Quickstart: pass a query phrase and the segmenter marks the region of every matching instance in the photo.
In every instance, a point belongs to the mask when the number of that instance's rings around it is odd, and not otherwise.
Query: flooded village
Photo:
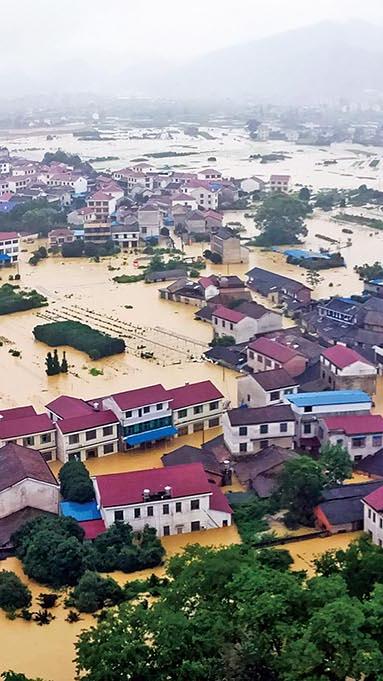
[[[155,529],[153,544],[159,558],[121,568],[122,562],[98,570],[124,587],[128,581],[165,576],[165,561],[192,544],[217,547],[249,542],[289,550],[293,570],[315,574],[314,559],[332,549],[345,549],[365,532],[381,548],[383,540],[383,181],[380,146],[350,139],[320,146],[290,138],[274,139],[265,125],[254,136],[243,126],[201,126],[191,133],[184,126],[133,130],[116,125],[79,137],[70,128],[0,131],[0,569],[16,573],[32,592],[31,610],[36,610],[39,593],[53,590],[60,595],[49,627],[0,609],[0,672],[11,669],[49,681],[74,681],[75,642],[81,631],[97,624],[93,611],[64,603],[77,581],[45,581],[27,560],[28,551],[16,532],[35,517],[72,518],[82,531],[82,546],[102,547],[100,539],[125,522],[140,538],[146,525]],[[320,483],[309,503],[307,488],[287,490],[286,473],[298,477],[301,457],[312,462]],[[59,471],[82,462],[91,495],[84,500],[67,490]],[[288,216],[297,235],[289,242],[261,240]],[[343,465],[332,472],[334,448]],[[78,612],[78,620],[68,621],[68,609]]]

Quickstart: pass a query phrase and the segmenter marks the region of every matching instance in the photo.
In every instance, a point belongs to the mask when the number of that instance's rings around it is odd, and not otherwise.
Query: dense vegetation
[[[256,245],[261,246],[270,246],[284,244],[293,244],[300,243],[300,239],[308,234],[304,222],[305,219],[312,209],[309,203],[296,197],[282,193],[276,192],[266,198],[256,211],[255,218],[256,225],[260,229],[261,233],[256,239]]]
[[[65,463],[60,470],[59,475],[60,487],[60,491],[64,499],[67,500],[79,503],[83,503],[91,501],[94,497],[94,488],[88,471],[85,466],[81,461],[72,460]]]
[[[43,236],[46,236],[50,230],[59,227],[66,226],[67,220],[66,212],[59,207],[54,207],[44,199],[36,199],[14,206],[10,212],[0,214],[0,232],[9,231],[16,231],[22,233],[38,233]]]
[[[81,239],[77,239],[72,242],[64,243],[62,246],[62,253],[63,257],[92,257],[96,258],[114,255],[120,252],[120,247],[110,239],[103,243],[85,242]]]
[[[70,517],[40,516],[27,523],[12,536],[18,558],[22,561],[25,573],[30,577],[41,583],[57,588],[68,585],[75,587],[86,570],[102,572],[121,570],[128,573],[137,570],[154,567],[161,563],[165,550],[156,535],[156,530],[147,526],[139,533],[134,533],[129,525],[118,523],[96,538],[92,544],[84,542],[84,531],[76,521]]]
[[[205,678],[211,681],[343,681],[347,678],[368,681],[382,681],[383,647],[381,633],[383,593],[383,552],[362,538],[347,550],[323,556],[317,561],[317,574],[308,580],[302,572],[290,572],[288,552],[236,546],[215,550],[194,546],[170,560],[167,571],[170,581],[149,609],[145,603],[120,605],[117,616],[113,611],[96,626],[82,633],[77,644],[77,670],[83,681],[124,681],[130,679],[145,681],[200,681]]]
[[[36,308],[44,306],[48,304],[46,298],[34,290],[29,291],[19,290],[17,286],[13,286],[10,284],[5,284],[0,287],[0,315]]]
[[[372,229],[383,230],[383,220],[381,219],[355,215],[346,213],[339,213],[334,217],[339,221],[343,221],[347,223],[353,223],[369,227]]]
[[[124,599],[124,594],[123,590],[114,579],[109,577],[104,578],[95,572],[86,571],[82,576],[73,591],[71,597],[71,604],[81,612],[94,612],[108,605],[115,605],[121,603]]]
[[[0,571],[0,606],[3,610],[11,612],[21,608],[27,608],[31,603],[32,598],[30,590],[24,585],[17,575],[12,572],[3,570],[4,571]]]
[[[354,270],[359,276],[363,281],[369,281],[376,278],[383,278],[383,264],[378,261],[376,261],[370,265],[366,263],[360,266],[355,266]]]
[[[36,339],[51,346],[67,345],[87,353],[91,359],[96,360],[103,357],[124,352],[126,347],[123,339],[113,337],[94,329],[87,325],[76,321],[62,321],[39,325],[33,329],[33,333]]]

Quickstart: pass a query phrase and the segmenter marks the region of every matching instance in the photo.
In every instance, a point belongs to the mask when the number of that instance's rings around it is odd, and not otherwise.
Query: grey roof
[[[364,458],[356,464],[357,470],[367,474],[372,475],[378,476],[383,478],[383,448],[371,455]]]
[[[226,240],[232,238],[238,238],[236,235],[230,228],[226,227],[220,227],[214,236],[215,236],[223,240]]]
[[[298,290],[305,289],[310,290],[310,288],[301,282],[289,278],[261,268],[255,267],[248,271],[246,275],[257,280],[252,284],[256,288],[262,288],[265,292],[269,293],[271,290],[284,289],[291,292],[297,292]]]
[[[339,297],[335,297],[324,303],[319,303],[319,306],[327,310],[331,310],[345,314],[351,315],[355,315],[358,311],[360,304],[355,302],[351,302]]]
[[[290,376],[285,369],[281,368],[282,369],[276,369],[259,372],[250,375],[265,391],[272,391],[293,386],[300,385],[297,379]]]
[[[231,368],[235,370],[243,366],[246,362],[246,353],[235,346],[227,347],[217,346],[212,348],[204,353],[205,358],[221,365]]]
[[[267,423],[278,422],[294,421],[294,415],[290,406],[282,404],[284,405],[278,405],[254,408],[240,407],[227,411],[232,426],[251,425],[263,424]]]
[[[363,506],[361,502],[364,497],[378,488],[382,486],[382,481],[374,481],[357,484],[343,485],[338,488],[328,490],[323,494],[324,500],[319,504],[319,508],[324,514],[332,525],[341,525],[351,523],[361,523],[363,519]]]
[[[238,305],[235,309],[243,314],[248,317],[255,319],[259,319],[266,315],[270,313],[279,314],[279,313],[269,309],[260,304],[253,301],[249,302],[245,301]]]
[[[151,272],[146,275],[144,279],[148,282],[168,281],[179,279],[185,276],[186,269],[175,269],[173,270],[168,270]]]
[[[281,472],[286,462],[299,456],[294,451],[273,445],[262,450],[254,456],[248,456],[242,459],[234,465],[234,471],[241,483],[251,489],[255,490],[260,497],[264,498],[270,496],[275,491],[278,486],[278,480]]]
[[[198,310],[194,315],[195,319],[211,321],[213,312],[215,308],[215,306],[206,305],[206,306]]]
[[[184,445],[167,454],[166,454],[161,457],[164,466],[170,466],[182,464],[187,464],[197,462],[201,462],[205,470],[218,475],[222,474],[221,467],[216,458],[213,452],[207,449],[202,449],[188,445]]]
[[[357,496],[362,498],[382,485],[382,481],[368,481],[361,483],[354,483],[343,485],[325,490],[323,491],[322,496],[323,500],[326,501],[340,499],[352,498]]]

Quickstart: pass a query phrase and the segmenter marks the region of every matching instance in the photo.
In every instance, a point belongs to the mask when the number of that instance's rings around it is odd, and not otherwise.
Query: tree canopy
[[[259,207],[256,212],[255,221],[261,233],[256,239],[257,245],[270,246],[284,244],[295,244],[300,242],[301,237],[305,237],[308,233],[304,223],[305,218],[312,210],[308,203],[288,194],[276,192],[267,197]]]
[[[67,500],[79,503],[83,503],[91,501],[94,497],[94,488],[89,474],[85,466],[81,461],[72,460],[65,463],[60,470],[59,475],[60,487],[60,491],[64,499]]]
[[[305,525],[313,525],[314,520],[313,515],[313,509],[319,502],[325,482],[325,477],[322,471],[321,465],[308,456],[303,455],[287,462],[283,469],[280,480],[280,486],[281,504],[288,509],[289,514],[288,517],[292,522],[301,523]]]
[[[335,444],[327,443],[321,447],[320,454],[320,464],[326,480],[324,484],[328,487],[331,487],[342,484],[344,480],[351,477],[352,473],[352,466],[349,454],[346,448],[339,444]]]

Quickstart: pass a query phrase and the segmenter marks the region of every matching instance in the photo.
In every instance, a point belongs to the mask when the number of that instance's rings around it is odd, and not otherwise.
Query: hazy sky
[[[383,0],[253,0],[166,0],[65,0],[18,0],[14,3],[2,3],[1,13],[2,33],[2,58],[17,62],[41,63],[48,67],[51,61],[93,56],[109,58],[114,52],[138,56],[144,60],[153,55],[163,59],[187,58],[228,45],[250,40],[326,19],[338,20],[360,18],[383,25]]]

